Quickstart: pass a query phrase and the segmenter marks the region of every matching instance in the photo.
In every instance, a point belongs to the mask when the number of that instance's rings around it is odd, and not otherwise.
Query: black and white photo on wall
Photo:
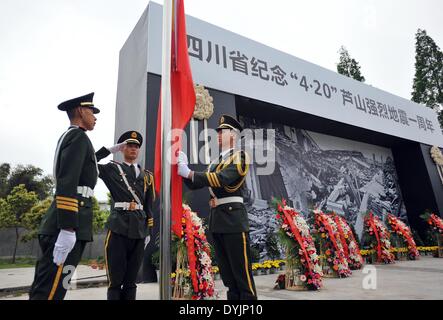
[[[363,230],[363,216],[367,211],[371,211],[384,221],[385,216],[389,213],[399,217],[406,222],[407,218],[406,211],[400,188],[391,150],[387,148],[317,133],[288,126],[245,117],[240,117],[246,129],[275,129],[275,166],[272,174],[258,176],[256,163],[251,164],[245,192],[247,200],[247,209],[249,214],[251,243],[258,260],[275,259],[277,254],[273,246],[272,235],[278,230],[271,202],[273,197],[288,199],[288,203],[307,218],[312,210],[333,211],[343,216],[354,228],[357,236],[361,238]]]

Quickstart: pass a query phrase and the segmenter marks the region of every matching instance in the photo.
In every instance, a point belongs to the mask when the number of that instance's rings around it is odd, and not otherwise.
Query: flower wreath
[[[391,252],[390,234],[378,217],[371,212],[366,215],[364,220],[365,226],[365,232],[370,236],[371,240],[371,244],[377,255],[377,262],[394,263],[394,256]]]
[[[186,297],[190,295],[192,300],[198,300],[215,298],[214,283],[214,277],[212,271],[211,249],[206,237],[202,222],[196,213],[192,211],[188,205],[183,204],[182,223],[182,237],[178,239],[177,262],[177,269],[175,275],[174,292],[177,294],[173,295],[178,298]],[[190,294],[186,288],[191,284],[192,289]],[[178,276],[182,276],[180,281]]]
[[[396,234],[406,243],[408,250],[409,258],[414,261],[419,255],[416,244],[413,238],[412,233],[409,227],[402,221],[397,217],[391,214],[388,214],[387,219],[387,224],[390,228],[391,234]]]
[[[348,261],[349,266],[351,270],[357,270],[361,268],[363,264],[363,258],[360,252],[360,249],[351,228],[350,227],[344,218],[333,212],[332,217],[337,227],[343,247],[345,255]]]
[[[282,244],[287,249],[287,267],[298,265],[300,271],[300,281],[307,289],[314,290],[321,288],[322,284],[322,273],[314,242],[311,236],[308,225],[302,215],[287,205],[285,199],[280,200],[282,201],[274,200],[276,208],[276,216],[277,220],[280,224],[280,228],[279,233]]]
[[[317,233],[321,238],[320,245],[322,250],[326,256],[325,258],[330,266],[339,277],[347,277],[352,274],[344,250],[343,246],[337,226],[334,220],[331,216],[324,213],[322,211],[314,210],[315,226]]]

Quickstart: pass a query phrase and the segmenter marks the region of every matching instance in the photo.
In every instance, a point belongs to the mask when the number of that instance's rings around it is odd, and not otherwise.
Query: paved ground
[[[365,300],[374,299],[443,299],[443,259],[433,258],[429,256],[425,256],[417,261],[397,261],[392,265],[369,265],[369,268],[376,267],[376,289],[363,289],[364,278],[369,275],[361,270],[355,271],[351,277],[343,279],[334,279],[328,278],[324,280],[324,288],[318,292],[278,290],[273,289],[277,275],[264,275],[254,277],[256,284],[259,299],[264,300],[276,299],[291,300],[305,299],[309,300],[320,299],[328,300],[333,299],[348,300],[361,299]],[[8,269],[0,270],[0,289],[30,285],[32,281],[33,273],[33,268],[25,268],[21,269]],[[76,300],[102,300],[106,298],[106,286],[92,288],[69,290],[65,299]],[[151,300],[158,299],[159,295],[158,284],[139,284],[138,289],[138,300]],[[103,270],[97,270],[84,266],[79,266],[77,278],[105,275]],[[216,286],[220,299],[226,299],[226,290],[219,279]],[[26,294],[18,296],[8,296],[0,299],[13,299],[24,300],[28,298]],[[98,279],[105,279],[104,276]]]

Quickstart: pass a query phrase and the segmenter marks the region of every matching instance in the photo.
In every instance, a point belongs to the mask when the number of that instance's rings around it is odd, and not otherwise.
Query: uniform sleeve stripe
[[[77,203],[75,204],[71,202],[63,201],[56,200],[57,205],[64,205],[69,206],[78,207],[78,204]]]
[[[74,198],[65,197],[61,196],[56,196],[56,200],[59,200],[66,201],[74,203],[78,203],[78,199]]]
[[[212,173],[209,173],[208,176],[210,180],[211,185],[212,187],[216,187],[216,183],[215,183],[213,178]]]
[[[210,173],[212,180],[213,181],[215,186],[218,187],[219,187],[218,180],[217,182],[217,177],[215,173]]]
[[[212,173],[214,181],[218,187],[222,187],[221,186],[220,182],[216,173]]]
[[[57,204],[57,209],[62,209],[75,212],[78,212],[78,208],[77,207],[69,206],[61,205]]]
[[[206,173],[206,176],[211,187],[213,186],[212,181],[210,177],[210,174],[208,173]]]
[[[207,178],[211,187],[214,187],[214,182],[213,184],[212,178],[210,173],[206,173]]]
[[[210,173],[211,178],[213,183],[215,187],[218,187],[219,186],[216,179],[217,179],[215,173]]]

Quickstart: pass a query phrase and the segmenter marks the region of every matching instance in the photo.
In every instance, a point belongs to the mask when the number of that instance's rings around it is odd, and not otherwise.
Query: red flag
[[[184,5],[184,0],[174,0],[173,5],[171,59],[171,102],[172,124],[172,130],[177,129],[183,130],[190,120],[193,114],[196,100],[190,65],[189,61],[185,20]],[[177,164],[171,165],[171,206],[172,230],[181,238],[182,195],[182,179],[177,173]],[[159,104],[157,123],[155,166],[154,170],[156,185],[156,191],[160,192],[161,172],[161,159],[162,155],[161,146],[161,100]],[[176,163],[177,154],[176,150],[181,148],[181,136],[177,141],[173,141],[174,146],[171,154],[172,163]]]

